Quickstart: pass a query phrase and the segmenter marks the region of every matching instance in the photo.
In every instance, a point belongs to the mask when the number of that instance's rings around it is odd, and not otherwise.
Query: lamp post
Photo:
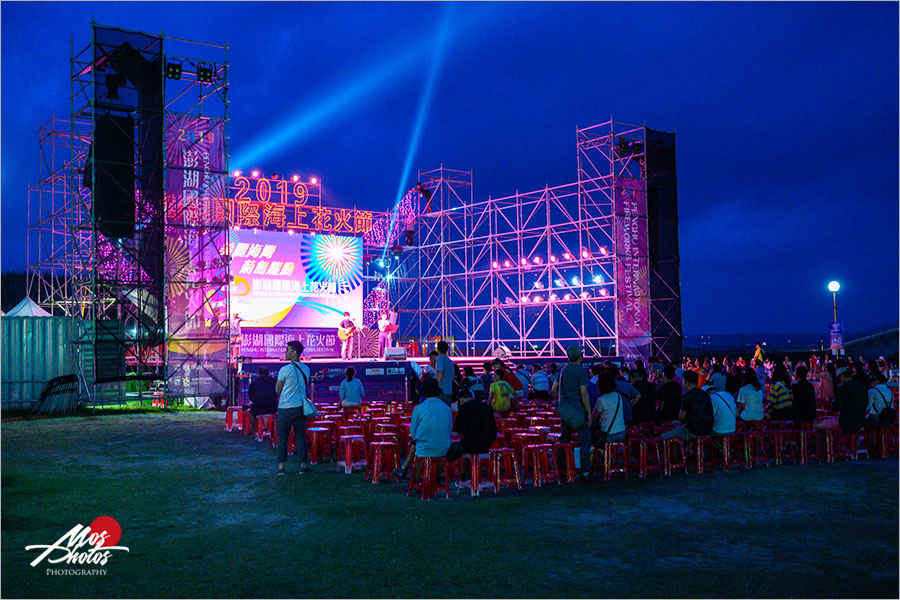
[[[833,295],[833,299],[834,323],[838,323],[837,317],[836,298],[836,294],[840,289],[840,283],[837,281],[832,281],[828,283],[828,289]]]

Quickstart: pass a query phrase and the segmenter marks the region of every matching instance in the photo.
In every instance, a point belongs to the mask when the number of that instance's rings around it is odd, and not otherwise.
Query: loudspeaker
[[[133,238],[135,226],[135,176],[134,119],[127,117],[105,115],[97,118],[88,160],[85,165],[83,176],[83,186],[92,188],[92,202],[94,206],[94,216],[98,226],[108,238]]]
[[[407,356],[407,349],[404,347],[394,347],[385,349],[385,353],[384,360],[406,360]]]

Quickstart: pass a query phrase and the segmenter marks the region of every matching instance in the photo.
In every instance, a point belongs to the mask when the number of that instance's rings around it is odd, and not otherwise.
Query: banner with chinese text
[[[651,346],[650,300],[648,242],[648,227],[646,187],[643,180],[634,178],[620,178],[615,180],[615,216],[617,315],[619,346],[619,353],[628,363],[640,359],[646,362],[649,357]]]

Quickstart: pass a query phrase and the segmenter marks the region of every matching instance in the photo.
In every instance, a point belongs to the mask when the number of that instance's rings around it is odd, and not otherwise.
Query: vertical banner
[[[650,299],[649,279],[647,195],[644,181],[636,178],[620,178],[615,180],[615,218],[617,313],[619,353],[626,361],[648,360],[651,347]]]
[[[170,395],[187,397],[226,394],[228,389],[229,367],[228,263],[226,258],[228,239],[225,185],[226,181],[224,131],[224,121],[203,117],[166,114],[166,253],[168,368],[168,390]]]

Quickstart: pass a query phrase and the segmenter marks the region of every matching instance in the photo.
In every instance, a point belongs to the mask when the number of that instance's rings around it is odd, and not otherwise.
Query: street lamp
[[[832,292],[833,296],[834,324],[838,322],[837,317],[836,298],[836,294],[840,289],[840,283],[837,281],[830,281],[827,286],[829,291]]]

